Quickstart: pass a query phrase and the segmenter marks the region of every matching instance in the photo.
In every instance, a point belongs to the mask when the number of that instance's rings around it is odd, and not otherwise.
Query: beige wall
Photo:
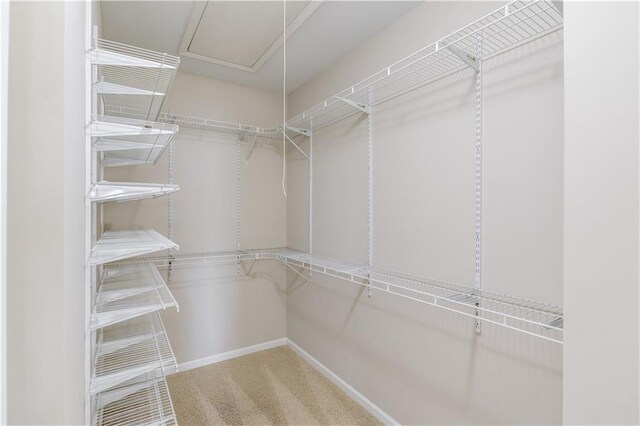
[[[472,319],[378,293],[369,299],[363,289],[315,274],[311,283],[290,282],[288,297],[287,336],[402,424],[558,424],[562,418],[562,346],[486,324],[481,337],[476,336]],[[484,289],[562,305],[563,137],[563,45],[559,33],[484,63],[483,97],[483,215]],[[415,91],[373,108],[373,217],[374,265],[468,285],[473,284],[475,94],[472,75]],[[314,254],[366,263],[367,117],[356,116],[314,133],[313,218]],[[291,116],[498,7],[498,3],[430,2],[416,8],[289,96]],[[288,243],[295,248],[307,250],[307,164],[290,156],[290,195],[288,199]]]
[[[163,316],[174,351],[180,363],[195,360],[251,345],[286,337],[286,303],[284,270],[277,262],[259,262],[248,277],[237,276],[236,265],[176,269],[170,287],[180,306],[180,312],[166,311]],[[185,254],[236,249],[236,136],[190,130],[185,128],[174,138],[174,181],[182,188],[174,197],[174,239]],[[259,142],[248,164],[244,160],[250,148],[250,141],[241,143],[241,249],[286,246],[286,204],[280,184],[282,158],[279,144]],[[178,114],[272,127],[281,121],[281,94],[205,78],[185,73],[178,73],[166,103],[166,109]],[[168,198],[105,205],[105,225],[113,230],[143,227],[153,228],[166,235],[168,230]],[[168,150],[156,165],[114,168],[107,170],[107,179],[113,181],[168,182]]]
[[[83,422],[84,378],[84,322],[83,233],[84,191],[83,187],[84,107],[84,4],[56,2],[13,2],[11,8],[8,130],[8,156],[7,265],[8,281],[7,296],[9,300],[7,316],[7,410],[9,424],[77,424]]]
[[[638,2],[569,2],[565,4],[566,24],[565,147],[565,250],[564,281],[565,314],[567,319],[564,358],[564,420],[566,424],[638,424],[640,420],[639,280],[638,211],[638,156],[640,104],[638,96],[640,88],[639,81],[640,16]],[[593,61],[597,57],[610,59]]]

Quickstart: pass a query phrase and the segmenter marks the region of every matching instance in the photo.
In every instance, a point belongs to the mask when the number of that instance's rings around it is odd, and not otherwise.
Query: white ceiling
[[[270,2],[250,1],[237,6],[230,2],[211,1],[206,5],[190,1],[103,1],[101,37],[112,40],[175,55],[179,54],[181,44],[195,5],[196,14],[209,8],[207,17],[209,24],[192,39],[198,43],[193,48],[209,57],[222,56],[242,64],[252,63],[273,43],[279,32],[274,33],[274,11],[282,2]],[[293,90],[329,66],[352,49],[394,21],[421,2],[411,1],[325,1],[318,6],[287,39],[287,93]],[[255,71],[248,71],[182,55],[180,70],[209,77],[272,90],[282,90],[283,59],[281,46]],[[218,39],[231,36],[243,51],[235,52]],[[256,19],[267,15],[268,10],[271,25],[256,29]],[[216,11],[222,13],[227,10],[224,25],[215,25]],[[294,13],[303,9],[294,4],[287,8]],[[281,21],[277,27],[281,32]]]

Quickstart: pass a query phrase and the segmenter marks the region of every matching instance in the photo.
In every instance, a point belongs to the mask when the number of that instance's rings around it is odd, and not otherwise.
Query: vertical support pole
[[[93,357],[93,334],[90,328],[90,318],[92,310],[93,293],[95,278],[94,269],[90,264],[90,256],[94,241],[96,220],[94,210],[89,196],[93,180],[95,152],[93,148],[90,130],[90,124],[93,119],[97,102],[95,98],[95,84],[97,77],[97,73],[91,61],[91,52],[95,45],[95,40],[97,36],[97,27],[91,27],[91,4],[86,8],[85,23],[86,32],[85,39],[87,54],[85,69],[85,130],[85,213],[84,217],[85,223],[85,334],[85,354],[84,358],[85,386],[84,416],[86,424],[92,424],[91,407],[90,384],[92,374],[91,361]]]
[[[368,270],[367,293],[370,298],[372,295],[372,291],[370,279],[370,273],[373,262],[373,111],[371,93],[369,93],[368,102],[370,110],[367,116],[368,135],[367,136],[367,157],[368,161],[367,190],[367,209],[368,215],[367,219],[368,231],[367,244]]]
[[[168,183],[173,185],[174,181],[174,159],[173,142],[173,138],[169,143],[168,152]],[[173,194],[169,192],[168,197],[168,239],[173,241]],[[172,262],[173,258],[172,254],[173,250],[169,248],[168,253],[168,267],[167,278],[170,283],[172,279]],[[170,121],[173,122],[171,111],[169,110]]]
[[[240,134],[237,135],[236,150],[236,195],[237,199],[236,208],[236,248],[239,253],[241,246],[240,240],[241,236],[241,168],[241,147],[240,142],[241,138]],[[240,275],[240,258],[238,252],[237,269],[237,274]]]
[[[475,166],[475,276],[474,283],[478,298],[476,302],[476,307],[480,307],[480,298],[482,290],[482,61],[482,36],[480,31],[477,35],[477,47],[478,69],[476,76],[476,100],[475,104],[476,114]],[[481,334],[481,329],[480,310],[476,309],[476,321],[475,330],[477,334]]]
[[[308,136],[309,140],[309,152],[308,156],[309,168],[309,206],[308,204],[309,212],[309,255],[312,256],[313,252],[313,118],[310,118],[309,127],[309,132]],[[313,277],[312,276],[312,272],[309,268],[309,278]]]

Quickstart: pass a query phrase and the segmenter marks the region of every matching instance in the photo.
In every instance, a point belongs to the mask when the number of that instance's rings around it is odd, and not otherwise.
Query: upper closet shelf
[[[110,325],[163,309],[174,307],[178,310],[178,304],[166,285],[155,265],[148,264],[108,268],[103,270],[101,282],[96,295],[96,299],[90,323],[92,330]]]
[[[158,371],[175,371],[177,364],[172,350],[170,346],[159,314],[157,312],[112,326],[106,327],[99,330],[93,373],[90,389],[92,395],[99,393],[142,375],[148,374]]]
[[[135,200],[147,198],[156,198],[179,190],[179,186],[171,184],[137,183],[126,183],[101,181],[97,183],[92,187],[90,195],[93,202],[99,202],[118,201],[118,202]]]
[[[478,71],[481,62],[528,42],[561,29],[563,24],[560,2],[545,0],[526,1],[516,0],[476,21],[395,63],[326,100],[287,120],[287,127],[308,130],[324,126],[361,111],[368,112],[370,107],[412,90],[465,70]]]
[[[177,425],[176,418],[165,377],[158,373],[154,372],[142,375],[101,393],[96,396],[96,425],[102,426],[131,425],[152,425],[156,426],[167,425]]]
[[[136,230],[134,231],[108,231],[104,233],[92,250],[90,261],[92,266],[152,253],[163,250],[170,249],[179,249],[178,245],[163,236],[154,230]]]
[[[118,105],[138,108],[144,111],[141,118],[147,120],[156,120],[164,102],[164,96],[168,92],[177,71],[180,61],[178,57],[106,40],[96,38],[91,53],[92,63],[97,67],[96,93],[101,96],[105,108],[111,105]]]
[[[153,164],[158,160],[178,130],[178,126],[174,124],[154,122],[128,118],[102,115],[91,123],[90,127],[91,135],[94,139],[93,145],[96,150],[103,153],[102,166],[111,166]]]

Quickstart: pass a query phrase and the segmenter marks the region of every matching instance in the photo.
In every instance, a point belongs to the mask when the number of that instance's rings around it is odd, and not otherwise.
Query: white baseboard
[[[295,343],[289,339],[285,339],[289,347],[328,379],[342,390],[353,399],[361,405],[371,414],[386,425],[399,425],[400,423],[395,420],[389,415],[359,392],[341,378],[336,374],[305,351]]]
[[[178,372],[185,371],[204,366],[224,361],[272,348],[287,345],[287,339],[283,338],[274,340],[222,353],[178,364]]]

